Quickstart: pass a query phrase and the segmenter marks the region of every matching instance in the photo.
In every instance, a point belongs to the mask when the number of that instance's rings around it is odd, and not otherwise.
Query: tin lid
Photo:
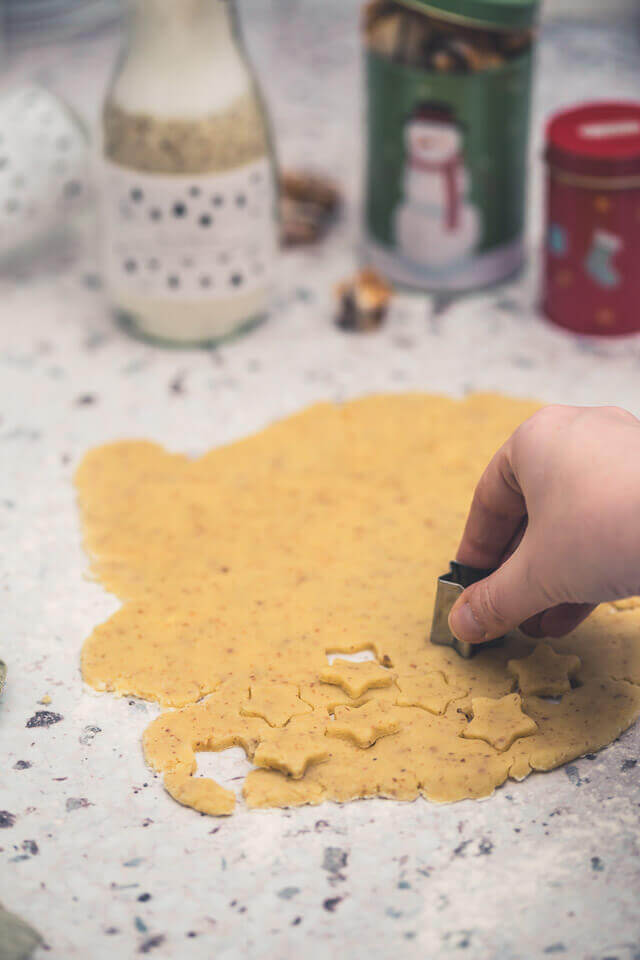
[[[549,163],[557,169],[580,175],[602,177],[619,177],[640,175],[640,102],[614,102],[589,103],[555,114],[548,123],[546,136],[547,146],[546,156]]]
[[[506,30],[513,29],[527,29],[535,23],[540,0],[397,0],[404,6],[426,13],[441,15],[445,18],[476,26]]]

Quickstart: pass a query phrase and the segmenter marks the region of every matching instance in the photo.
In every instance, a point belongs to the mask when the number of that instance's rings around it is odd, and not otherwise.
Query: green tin
[[[522,264],[532,61],[531,48],[520,55],[481,71],[445,73],[409,66],[368,49],[366,60],[368,103],[367,183],[365,209],[367,262],[399,285],[434,291],[460,291],[490,285],[516,272]],[[483,0],[478,6],[506,6]],[[469,5],[470,0],[458,0],[457,6]]]

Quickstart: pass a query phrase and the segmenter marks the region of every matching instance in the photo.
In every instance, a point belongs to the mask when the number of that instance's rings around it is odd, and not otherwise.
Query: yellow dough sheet
[[[640,712],[640,605],[604,606],[570,636],[540,647],[519,634],[467,661],[448,648],[428,643],[437,577],[455,553],[476,482],[492,454],[536,406],[498,396],[477,394],[461,401],[420,394],[369,397],[338,406],[320,403],[243,441],[191,460],[144,441],[116,443],[89,451],[77,471],[76,480],[86,546],[95,578],[122,600],[122,607],[87,638],[82,653],[82,675],[93,688],[155,701],[167,708],[144,732],[145,757],[176,801],[213,815],[233,812],[234,794],[196,772],[198,752],[241,746],[256,766],[243,784],[249,806],[281,806],[378,796],[409,800],[420,794],[436,802],[485,797],[508,778],[522,779],[533,770],[547,770],[603,747],[634,722]],[[370,650],[378,663],[329,663],[328,654],[346,654]],[[550,692],[562,694],[557,703],[536,695]]]

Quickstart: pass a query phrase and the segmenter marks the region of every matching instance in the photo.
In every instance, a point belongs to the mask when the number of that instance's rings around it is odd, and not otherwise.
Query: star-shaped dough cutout
[[[469,688],[449,683],[441,671],[434,671],[427,674],[407,675],[398,677],[397,682],[400,692],[396,702],[398,706],[417,707],[436,715],[444,714],[450,702],[467,694]]]
[[[332,664],[321,671],[320,678],[322,682],[339,686],[353,699],[357,699],[370,689],[390,686],[393,681],[393,674],[375,662],[370,661],[354,662],[338,658]]]
[[[515,660],[509,660],[507,664],[508,673],[517,678],[519,690],[525,695],[546,696],[559,696],[571,690],[570,678],[576,675],[581,666],[581,659],[575,655],[558,655],[549,643],[540,643],[529,657]]]
[[[481,697],[472,699],[473,718],[467,727],[460,734],[463,738],[483,740],[500,752],[506,751],[517,739],[534,734],[539,729],[535,721],[522,712],[520,694],[512,694],[496,700],[491,698]]]
[[[309,765],[319,763],[329,758],[330,752],[324,733],[326,722],[307,717],[292,720],[287,726],[268,735],[259,745],[252,760],[256,766],[273,769],[284,773],[296,780],[303,777]]]
[[[335,707],[335,720],[328,724],[326,732],[329,736],[351,741],[361,748],[367,748],[374,744],[380,738],[397,732],[401,725],[398,710],[391,704],[386,701],[372,700],[362,706],[354,707],[344,705]]]
[[[303,715],[312,711],[312,707],[300,699],[298,687],[291,683],[271,681],[263,681],[252,684],[250,690],[250,697],[240,706],[240,714],[247,717],[258,717],[264,720],[272,727],[283,727],[294,717]]]

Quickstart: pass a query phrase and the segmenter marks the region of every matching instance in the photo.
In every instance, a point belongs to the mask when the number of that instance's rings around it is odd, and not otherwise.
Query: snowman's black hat
[[[453,109],[450,104],[434,101],[423,101],[416,106],[412,112],[410,119],[415,120],[421,120],[450,125],[459,126]]]

